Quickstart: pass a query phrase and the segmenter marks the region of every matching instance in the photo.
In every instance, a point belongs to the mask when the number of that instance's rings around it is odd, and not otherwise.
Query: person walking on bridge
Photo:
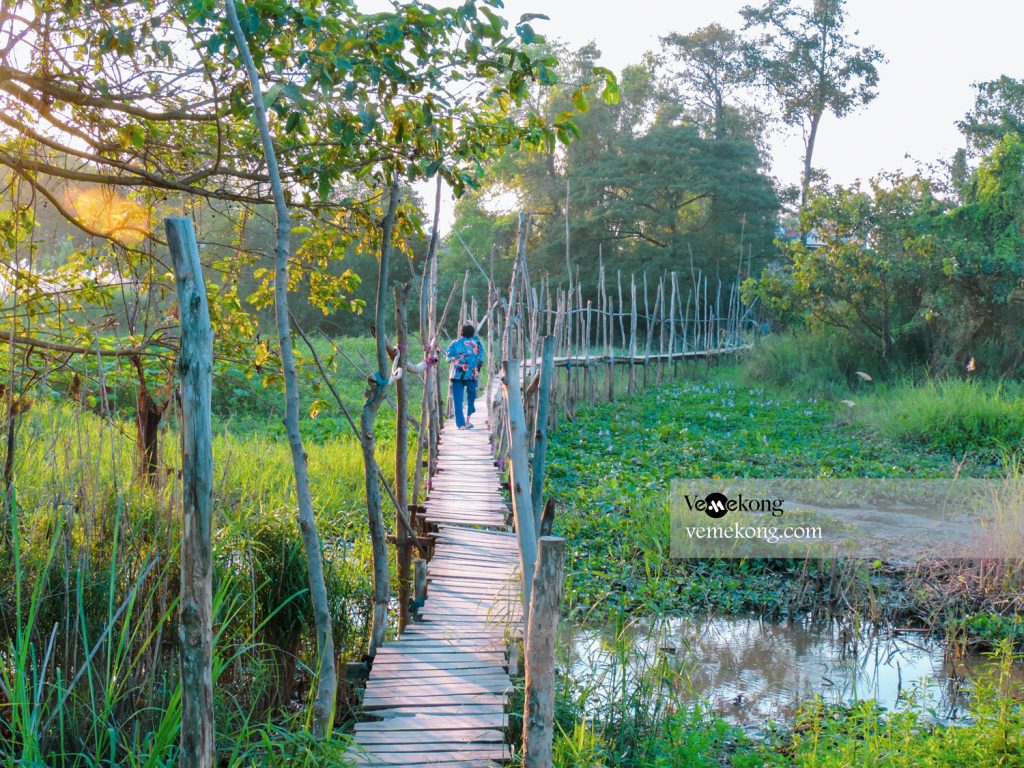
[[[450,383],[454,407],[457,429],[472,429],[471,417],[475,410],[475,404],[477,383],[485,358],[484,348],[473,325],[467,324],[461,328],[461,337],[457,339],[448,347],[446,355],[450,366]],[[465,416],[462,408],[464,399],[466,403]]]

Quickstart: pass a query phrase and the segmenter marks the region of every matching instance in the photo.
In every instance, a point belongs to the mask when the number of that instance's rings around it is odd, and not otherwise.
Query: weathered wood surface
[[[421,516],[435,541],[434,555],[427,565],[427,599],[418,611],[419,621],[409,623],[398,640],[382,644],[373,662],[363,700],[365,715],[379,719],[356,724],[352,757],[359,766],[492,766],[510,759],[504,731],[507,725],[506,698],[511,687],[506,652],[509,636],[520,632],[522,614],[518,550],[515,535],[507,530],[507,511],[486,428],[459,431],[450,419],[443,428],[437,467]],[[486,396],[477,400],[479,422],[483,423]]]
[[[213,577],[212,558],[213,471],[211,418],[213,335],[198,248],[191,220],[186,218],[166,218],[165,225],[176,283],[181,331],[181,349],[176,368],[181,379],[182,437],[182,500],[181,592],[179,616],[179,639],[181,644],[182,714],[180,745],[180,765],[184,768],[211,768],[215,758],[212,654],[213,633],[212,628]]]

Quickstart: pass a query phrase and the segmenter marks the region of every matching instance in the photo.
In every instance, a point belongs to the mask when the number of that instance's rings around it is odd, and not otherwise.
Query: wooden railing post
[[[564,572],[565,542],[563,538],[546,536],[540,538],[527,630],[525,656],[525,702],[523,736],[524,768],[550,768],[552,761],[554,702],[555,650]]]
[[[396,508],[396,556],[399,591],[399,632],[404,631],[410,619],[412,538],[402,520],[409,520],[408,491],[408,439],[409,425],[408,421],[409,399],[406,380],[403,374],[396,382],[395,493]],[[396,367],[403,372],[408,361],[408,317],[407,302],[409,285],[402,283],[394,286],[396,325]]]
[[[167,218],[164,222],[173,265],[178,300],[181,337],[177,368],[179,374],[182,415],[182,505],[181,591],[179,615],[180,663],[182,681],[180,752],[179,765],[183,768],[211,768],[214,763],[214,730],[212,648],[212,488],[213,480],[211,406],[212,368],[212,329],[198,249],[191,220],[184,218]]]
[[[510,476],[514,517],[519,547],[523,597],[524,623],[528,617],[533,576],[537,555],[537,543],[535,521],[531,501],[525,413],[522,400],[522,385],[520,364],[519,360],[507,360],[504,364],[503,388],[505,397],[509,444]]]
[[[545,467],[550,402],[555,373],[554,366],[554,354],[555,336],[544,337],[539,385],[533,458],[532,462],[531,503],[535,521],[535,530],[539,532],[543,505],[542,501]]]

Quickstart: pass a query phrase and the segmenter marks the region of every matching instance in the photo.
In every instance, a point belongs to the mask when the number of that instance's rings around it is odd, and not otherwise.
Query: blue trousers
[[[467,380],[450,380],[456,424],[459,427],[464,426],[465,422],[475,411],[475,405],[477,382],[475,379]],[[466,400],[466,412],[464,417],[463,413],[463,401]]]

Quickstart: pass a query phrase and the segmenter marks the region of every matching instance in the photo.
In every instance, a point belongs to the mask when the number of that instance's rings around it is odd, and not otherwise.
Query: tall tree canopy
[[[873,46],[860,46],[855,43],[856,32],[850,33],[846,30],[845,0],[814,0],[809,4],[803,0],[770,0],[761,6],[746,6],[741,10],[747,29],[761,34],[750,48],[751,64],[761,75],[763,81],[780,99],[783,122],[802,128],[805,148],[801,189],[801,206],[806,205],[813,176],[813,155],[821,121],[828,112],[840,118],[875,99],[879,77],[877,65],[884,60],[883,53]]]

